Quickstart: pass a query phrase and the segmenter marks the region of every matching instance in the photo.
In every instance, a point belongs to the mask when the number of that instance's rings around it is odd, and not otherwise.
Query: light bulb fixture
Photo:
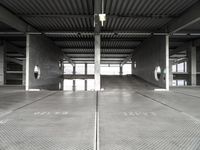
[[[104,25],[104,21],[106,21],[106,14],[104,12],[104,0],[101,1],[102,7],[102,11],[100,15],[99,13],[99,19],[101,23],[102,27]]]
[[[106,14],[99,14],[99,19],[101,23],[102,27],[104,23],[105,20],[106,22]]]

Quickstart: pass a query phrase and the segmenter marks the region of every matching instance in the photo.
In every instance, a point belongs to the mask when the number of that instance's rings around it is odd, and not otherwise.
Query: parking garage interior
[[[194,0],[64,0],[0,0],[0,150],[107,150],[196,150],[200,149],[200,62],[200,0]]]

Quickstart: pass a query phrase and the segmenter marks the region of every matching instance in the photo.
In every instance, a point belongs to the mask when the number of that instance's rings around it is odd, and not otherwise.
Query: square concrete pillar
[[[5,83],[5,74],[6,76],[5,69],[5,54],[4,45],[0,45],[0,85],[4,85]]]
[[[76,91],[76,83],[75,79],[76,71],[76,65],[74,63],[73,68],[73,81],[72,90],[75,91]]]
[[[169,60],[169,86],[173,86],[173,71],[172,73],[173,60]]]
[[[101,87],[101,82],[100,67],[101,51],[101,47],[100,49],[101,43],[101,39],[100,34],[96,34],[98,35],[95,35],[95,63],[94,70],[95,82],[94,80],[95,84],[95,91],[100,91]]]
[[[25,85],[26,81],[26,60],[23,60],[22,71],[22,85]]]
[[[87,63],[85,63],[85,76],[87,76]],[[87,79],[85,79],[85,91],[87,91]]]
[[[188,85],[196,86],[197,84],[197,56],[196,47],[193,47],[193,45],[190,49],[189,48],[187,52],[188,58],[187,66],[188,72]]]
[[[124,75],[123,74],[123,67],[124,66],[120,65],[120,76]]]
[[[191,84],[194,86],[196,86],[197,82],[197,64],[196,51],[196,47],[192,47],[191,52]]]

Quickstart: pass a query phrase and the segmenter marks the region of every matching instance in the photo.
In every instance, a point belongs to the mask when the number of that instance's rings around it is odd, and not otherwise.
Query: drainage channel
[[[99,94],[97,90],[96,95],[96,101],[95,116],[95,123],[94,138],[94,150],[99,150]]]

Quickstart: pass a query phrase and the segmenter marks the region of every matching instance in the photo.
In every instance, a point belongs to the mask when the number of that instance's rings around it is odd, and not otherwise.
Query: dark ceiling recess
[[[143,41],[151,36],[151,33],[156,33],[162,30],[169,23],[179,17],[198,2],[198,0],[183,0],[179,1],[175,0],[104,0],[104,11],[106,15],[106,20],[101,30],[102,46],[102,57],[109,57],[110,59],[118,57],[125,60],[129,54],[130,55],[138,45],[140,45]],[[40,32],[45,32],[47,36],[55,42],[55,44],[62,48],[65,53],[70,55],[69,56],[72,60],[79,56],[76,55],[81,53],[81,57],[85,58],[91,57],[94,52],[94,0],[1,0],[0,4],[5,8],[36,29]],[[170,49],[174,49],[180,45],[180,44],[200,37],[200,35],[187,35],[183,36],[179,35],[175,35],[170,37]],[[20,47],[25,47],[25,35],[8,35],[2,33],[0,36],[1,40],[6,40]],[[199,23],[198,21],[197,23],[181,31],[182,32],[188,31],[192,33],[197,32]],[[14,30],[11,28],[6,28],[0,23],[0,31],[8,32]],[[121,62],[113,59],[116,64]]]

